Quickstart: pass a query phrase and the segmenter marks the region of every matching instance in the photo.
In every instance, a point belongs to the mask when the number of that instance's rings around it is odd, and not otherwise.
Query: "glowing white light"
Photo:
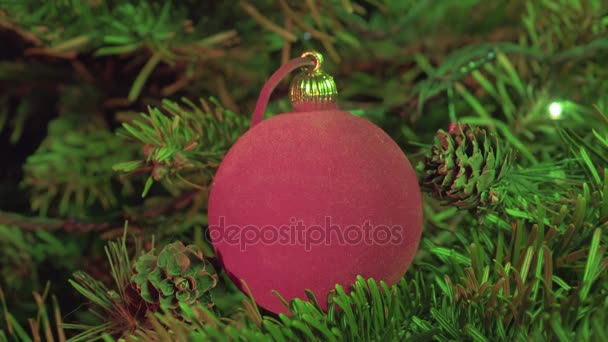
[[[551,118],[555,120],[560,119],[562,115],[563,108],[562,104],[561,104],[557,102],[554,102],[549,105],[549,113]]]

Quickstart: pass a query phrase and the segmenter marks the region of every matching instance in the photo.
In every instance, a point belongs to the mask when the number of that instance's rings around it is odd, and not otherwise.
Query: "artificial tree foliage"
[[[608,101],[608,4],[601,0],[426,1],[406,0],[201,1],[87,0],[0,0],[0,290],[0,341],[109,341],[224,340],[507,341],[608,341]],[[379,279],[358,278],[354,286],[339,285],[327,295],[329,311],[324,312],[312,294],[305,300],[284,301],[291,315],[275,315],[256,306],[254,296],[238,291],[220,264],[207,235],[207,200],[214,175],[227,150],[246,131],[261,85],[282,63],[311,49],[325,55],[324,69],[337,80],[340,108],[366,118],[383,128],[399,144],[417,170],[424,195],[424,232],[414,263],[398,284],[390,288]],[[291,111],[285,81],[275,91],[266,115]]]

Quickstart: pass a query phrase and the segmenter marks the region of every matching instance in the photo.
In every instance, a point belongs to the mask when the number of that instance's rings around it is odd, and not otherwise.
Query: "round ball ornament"
[[[400,148],[384,131],[367,120],[338,109],[335,100],[337,93],[333,78],[320,69],[322,59],[318,53],[306,53],[282,66],[268,81],[262,90],[249,130],[236,141],[223,160],[212,183],[208,211],[211,239],[219,259],[230,278],[244,291],[246,285],[259,306],[276,313],[288,312],[274,291],[287,300],[297,298],[306,299],[306,289],[313,292],[323,309],[327,308],[326,296],[338,284],[348,288],[359,275],[392,285],[404,275],[417,250],[422,228],[422,205],[419,184],[412,166]],[[262,122],[263,114],[271,92],[285,74],[300,67],[304,71],[292,80],[290,95],[295,111],[274,116]]]

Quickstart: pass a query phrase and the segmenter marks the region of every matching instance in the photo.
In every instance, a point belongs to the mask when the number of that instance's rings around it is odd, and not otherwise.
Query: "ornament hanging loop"
[[[309,72],[313,73],[319,71],[323,62],[323,56],[319,53],[315,51],[307,51],[309,52],[304,52],[301,56],[301,58],[312,58],[314,64],[313,69]]]
[[[317,52],[305,52],[299,57],[291,60],[284,64],[276,71],[273,74],[264,85],[258,98],[251,122],[250,128],[261,122],[271,94],[274,89],[287,74],[298,68],[303,68],[304,72],[298,76],[300,80],[298,84],[300,88],[299,94],[304,97],[298,97],[298,101],[294,102],[292,96],[292,102],[297,110],[319,110],[337,108],[333,101],[337,93],[333,78],[321,71],[321,65],[323,61],[322,55]],[[292,82],[290,93],[293,93],[294,87],[294,82]],[[312,103],[312,106],[302,106],[302,101],[306,104]]]

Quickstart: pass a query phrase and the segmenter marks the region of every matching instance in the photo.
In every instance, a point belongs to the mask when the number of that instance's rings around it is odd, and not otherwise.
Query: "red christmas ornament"
[[[367,120],[339,110],[333,101],[336,93],[332,78],[319,70],[321,60],[317,54],[306,54],[293,60],[277,71],[263,89],[252,123],[252,128],[239,139],[226,155],[214,179],[209,200],[209,220],[211,239],[222,264],[232,280],[244,291],[241,279],[245,281],[259,306],[276,313],[288,311],[271,291],[276,290],[284,299],[306,298],[305,289],[311,289],[325,310],[327,293],[338,284],[349,287],[358,275],[394,284],[404,275],[414,256],[420,239],[422,223],[421,195],[415,172],[401,149],[385,132]],[[296,111],[275,116],[260,122],[271,91],[286,72],[311,63],[315,68],[309,68],[292,82],[291,95]]]

